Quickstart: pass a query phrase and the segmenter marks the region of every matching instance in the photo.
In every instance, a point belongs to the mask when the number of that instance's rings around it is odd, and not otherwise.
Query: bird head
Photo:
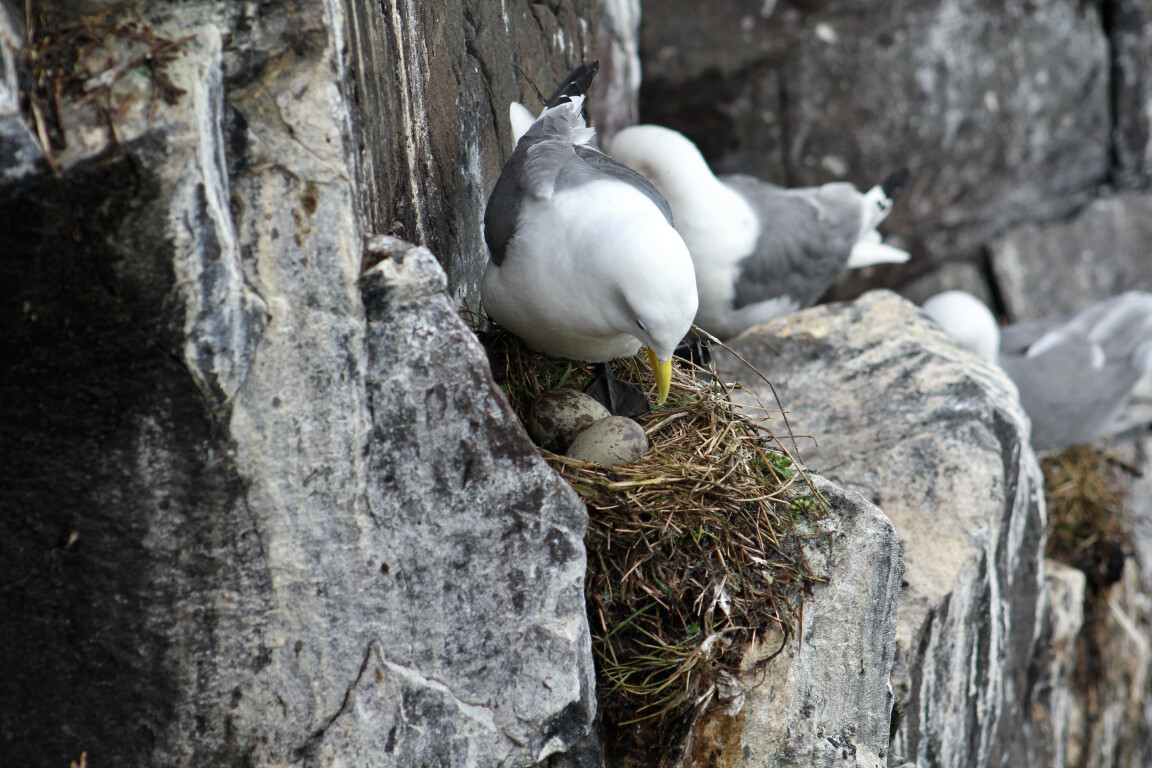
[[[950,290],[934,295],[923,304],[923,310],[962,346],[968,349],[987,361],[996,364],[999,352],[1000,336],[999,327],[991,311],[976,297],[963,291]]]
[[[698,296],[691,259],[682,239],[670,226],[649,235],[643,246],[646,251],[660,254],[660,260],[647,261],[642,274],[621,274],[620,283],[619,321],[626,327],[619,328],[638,339],[646,348],[657,384],[657,403],[662,405],[666,401],[670,385],[672,355],[676,347],[689,331],[697,310]]]

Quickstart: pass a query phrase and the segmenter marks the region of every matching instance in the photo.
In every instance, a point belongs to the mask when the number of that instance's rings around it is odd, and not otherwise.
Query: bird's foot
[[[618,378],[607,363],[601,363],[600,373],[588,386],[584,392],[602,404],[612,415],[635,418],[651,411],[651,403],[644,392]]]

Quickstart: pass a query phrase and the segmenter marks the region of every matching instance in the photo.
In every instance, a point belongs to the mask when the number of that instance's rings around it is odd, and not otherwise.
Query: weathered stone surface
[[[1013,322],[1068,314],[1127,290],[1152,290],[1152,260],[1148,246],[1152,241],[1152,196],[1135,193],[1127,193],[1094,201],[1069,221],[1024,225],[991,242],[989,246],[992,266],[1008,318]]]
[[[596,57],[597,0],[508,0],[498,3],[481,0],[451,0],[445,4],[400,0],[384,4],[347,3],[347,37],[351,52],[348,74],[357,116],[352,125],[358,170],[358,202],[369,231],[393,233],[430,248],[445,265],[453,301],[480,308],[479,281],[488,257],[482,234],[483,213],[488,194],[513,145],[507,105],[513,100],[531,105],[540,104],[525,78],[530,78],[545,94],[577,64]]]
[[[925,766],[1023,765],[1027,749],[1030,694],[1035,685],[1033,658],[1042,617],[1044,507],[1038,466],[1028,444],[1028,425],[1010,382],[1002,372],[954,346],[910,304],[887,292],[872,292],[851,303],[817,307],[748,331],[730,344],[774,383],[796,435],[815,435],[818,445],[801,443],[805,461],[842,487],[863,493],[890,517],[904,545],[905,586],[900,599],[897,634],[908,670],[908,699],[899,702],[892,753]],[[740,364],[722,355],[718,366],[724,379],[737,379],[768,403],[773,394]]]
[[[1075,670],[1078,660],[1079,638],[1084,626],[1086,580],[1083,572],[1050,559],[1045,561],[1045,610],[1037,657],[1040,675],[1032,695],[1031,727],[1035,733],[1029,741],[1028,766],[1058,766],[1077,765],[1068,759],[1068,746],[1074,746],[1070,731],[1073,725],[1079,723]]]
[[[113,32],[80,42],[83,68],[134,61],[139,40],[117,25],[133,23],[179,45],[179,55],[160,69],[183,94],[168,104],[144,64],[129,64],[110,82],[111,122],[92,101],[63,95],[59,126],[67,143],[55,156],[60,175],[39,168],[0,192],[0,503],[6,511],[0,543],[0,754],[16,765],[66,765],[87,751],[89,764],[144,765],[529,765],[580,739],[591,721],[591,658],[582,595],[584,509],[572,491],[541,462],[489,376],[485,357],[444,292],[445,277],[428,251],[383,241],[376,266],[361,277],[363,255],[351,127],[358,118],[346,101],[342,4],[116,6],[100,18]]]
[[[882,512],[858,494],[841,489],[817,474],[810,477],[830,504],[831,513],[815,536],[806,551],[815,573],[827,581],[817,585],[803,607],[800,634],[791,636],[781,653],[769,662],[759,663],[781,648],[780,635],[766,637],[746,654],[742,677],[728,683],[719,700],[727,707],[715,709],[698,727],[692,738],[688,765],[845,766],[886,767],[892,697],[889,676],[895,650],[896,612],[903,567],[900,544],[892,524]]]
[[[336,758],[357,766],[385,754],[395,755],[385,764],[528,765],[567,748],[587,732],[595,709],[590,641],[583,603],[585,509],[573,491],[542,461],[489,376],[484,352],[444,295],[444,274],[429,251],[382,238],[376,243],[390,254],[361,278],[368,321],[368,395],[374,425],[367,456],[367,506],[375,526],[385,590],[380,608],[388,629],[374,636],[373,678],[357,682],[356,711],[344,710],[334,722],[341,732],[329,743],[327,734],[316,750],[319,765]]]
[[[621,129],[638,122],[638,97],[641,78],[641,62],[638,48],[641,17],[640,0],[599,0],[599,30],[597,38],[597,57],[600,63],[591,108],[591,123],[596,129],[598,142],[604,145],[605,141]]]
[[[1091,768],[1136,768],[1147,765],[1150,753],[1147,702],[1152,670],[1152,645],[1149,640],[1151,628],[1147,585],[1141,583],[1138,565],[1130,559],[1125,565],[1121,579],[1090,601],[1090,615],[1082,637],[1080,679],[1082,684],[1076,693],[1068,735],[1066,752],[1069,765],[1082,765]]]
[[[17,16],[17,10],[6,2],[0,2],[0,159],[0,184],[8,184],[33,171],[43,156],[36,135],[24,120],[20,109],[18,59],[25,35],[23,20]]]
[[[927,274],[901,287],[900,294],[917,305],[922,305],[924,301],[936,294],[948,290],[962,290],[974,295],[990,307],[995,306],[986,271],[974,262],[950,262],[941,265]]]
[[[886,231],[906,234],[919,257],[934,263],[975,252],[988,236],[1018,223],[1063,215],[1090,198],[1109,175],[1111,139],[1109,47],[1097,5],[1071,0],[1017,0],[993,5],[977,0],[787,3],[739,0],[703,14],[690,0],[650,0],[643,4],[641,118],[676,128],[697,141],[717,170],[750,172],[774,182],[801,185],[843,178],[867,186],[901,164],[913,170],[909,189],[886,225]]]
[[[1128,556],[1115,584],[1091,584],[1084,609],[1086,622],[1079,638],[1077,680],[1080,684],[1071,691],[1067,746],[1068,765],[1080,765],[1092,768],[1136,768],[1152,764],[1152,581],[1152,481],[1149,476],[1152,441],[1146,440],[1109,451],[1119,453],[1124,464],[1139,469],[1140,475],[1125,471],[1120,474],[1125,500],[1123,518],[1126,525]]]

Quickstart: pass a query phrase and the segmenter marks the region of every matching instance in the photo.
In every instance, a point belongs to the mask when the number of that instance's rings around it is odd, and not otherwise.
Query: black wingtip
[[[581,96],[586,94],[599,68],[599,60],[577,66],[561,83],[549,98],[545,100],[545,106],[551,108],[568,101],[575,96]]]
[[[891,200],[896,200],[904,191],[907,185],[910,175],[909,169],[905,167],[898,170],[890,174],[882,183],[882,188],[886,196]]]

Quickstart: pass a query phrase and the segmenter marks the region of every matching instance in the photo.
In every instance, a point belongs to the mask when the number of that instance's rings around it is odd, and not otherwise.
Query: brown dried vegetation
[[[581,462],[542,450],[543,457],[571,484],[588,506],[586,597],[596,659],[601,713],[610,749],[653,764],[673,759],[678,738],[695,718],[711,707],[724,704],[725,682],[738,674],[742,653],[757,637],[782,637],[781,650],[798,626],[805,586],[819,580],[810,568],[802,546],[807,538],[823,536],[812,523],[825,515],[826,505],[782,443],[763,425],[769,412],[746,414],[729,398],[733,388],[706,374],[675,367],[669,402],[639,419],[653,446],[649,455],[629,465],[610,467]],[[495,374],[522,420],[537,395],[557,386],[581,388],[595,375],[591,366],[547,358],[527,351],[515,338],[497,331],[488,347]],[[615,362],[614,370],[625,382],[652,391],[652,372],[639,357]]]

